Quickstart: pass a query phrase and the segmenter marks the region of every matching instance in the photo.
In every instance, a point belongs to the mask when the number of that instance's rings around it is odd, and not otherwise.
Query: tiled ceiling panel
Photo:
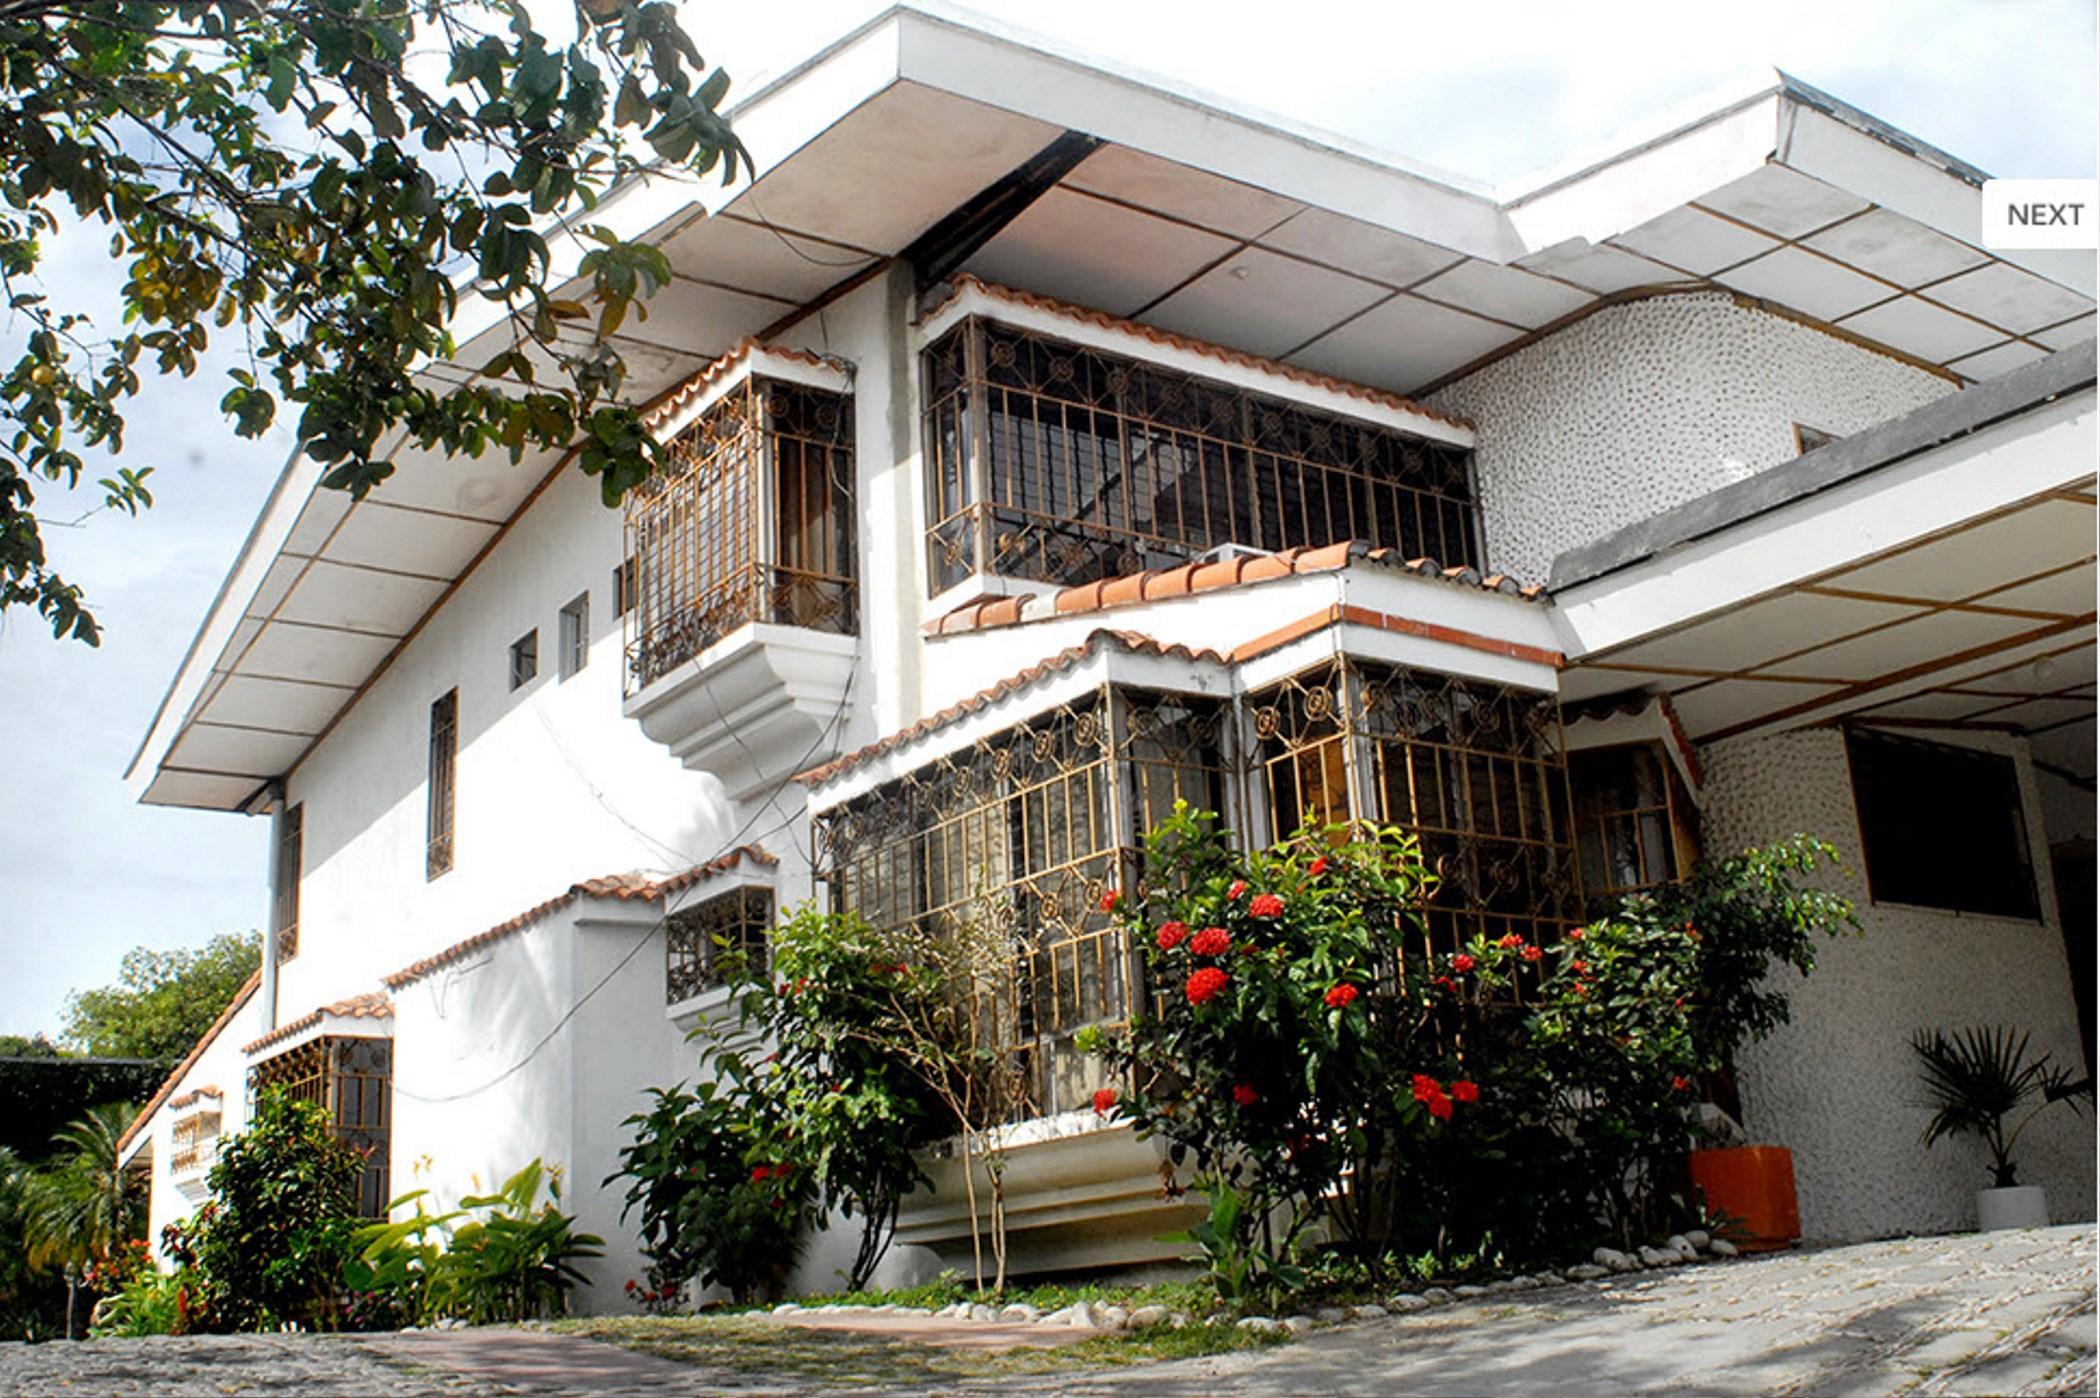
[[[1689,207],[1680,206],[1610,240],[1634,252],[1696,275],[1705,275],[1779,247],[1780,241]]]
[[[1256,354],[1275,357],[1317,336],[1391,293],[1374,284],[1254,247],[1234,256],[1148,310],[1142,318],[1160,327]]]
[[[1416,295],[1464,310],[1531,329],[1588,305],[1592,298],[1582,292],[1516,268],[1470,259],[1414,288]]]
[[[2090,309],[2090,301],[2074,292],[2005,263],[1994,262],[1930,287],[1924,294],[1936,302],[2014,332],[2021,333],[2055,323]]]
[[[273,728],[318,734],[350,697],[351,689],[235,674],[226,676],[201,711],[202,717],[219,723]]]
[[[1776,164],[1768,164],[1700,199],[1701,205],[1783,238],[1797,238],[1869,208],[1867,200]]]
[[[1940,363],[1987,347],[2005,338],[2001,331],[1907,295],[1860,312],[1839,322],[1845,329],[1923,359]]]
[[[1305,207],[1298,202],[1216,175],[1121,146],[1111,145],[1096,151],[1065,177],[1064,184],[1156,211],[1242,239],[1257,237]]]
[[[1407,287],[1457,263],[1461,256],[1448,249],[1325,210],[1308,208],[1261,236],[1262,245],[1311,259],[1394,287]]]
[[[1683,280],[1683,273],[1608,244],[1589,244],[1579,239],[1520,258],[1519,264],[1534,271],[1568,281],[1602,295],[1640,287],[1666,284]]]
[[[1119,315],[1128,315],[1174,288],[1238,246],[1231,239],[1067,189],[1053,187],[971,258],[966,270],[989,281],[1035,291]]]
[[[1877,208],[1803,240],[1805,245],[1898,285],[1912,288],[1978,266],[1989,259],[1985,253],[1891,211]]]
[[[1371,309],[1292,356],[1290,361],[1307,369],[1406,394],[1518,337],[1521,331],[1403,294]]]
[[[1820,319],[1832,321],[1896,294],[1893,288],[1838,263],[1794,247],[1786,247],[1719,274],[1716,279],[1724,285],[1747,294],[1784,304],[1789,308]]]

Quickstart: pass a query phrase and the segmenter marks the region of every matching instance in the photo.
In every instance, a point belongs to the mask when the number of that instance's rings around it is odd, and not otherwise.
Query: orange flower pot
[[[1709,1212],[1728,1217],[1733,1223],[1728,1238],[1744,1251],[1768,1251],[1788,1248],[1801,1236],[1791,1152],[1782,1147],[1754,1146],[1691,1151],[1689,1161],[1692,1182]]]

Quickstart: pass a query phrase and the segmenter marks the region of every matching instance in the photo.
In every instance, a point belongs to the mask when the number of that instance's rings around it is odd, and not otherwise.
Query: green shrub
[[[91,1338],[126,1337],[184,1334],[192,1328],[194,1300],[203,1293],[202,1279],[193,1269],[183,1268],[164,1273],[150,1267],[98,1302],[90,1328]]]
[[[322,1107],[268,1090],[258,1099],[254,1121],[247,1130],[223,1141],[207,1180],[214,1197],[194,1217],[188,1238],[203,1285],[201,1328],[225,1331],[269,1329],[289,1325],[310,1329],[331,1328],[336,1321],[342,1270],[352,1251],[356,1184],[363,1166],[362,1156],[336,1138]]]
[[[393,1201],[389,1213],[414,1204],[414,1218],[370,1224],[355,1233],[356,1255],[344,1269],[346,1320],[360,1328],[383,1328],[450,1317],[478,1324],[514,1322],[563,1314],[569,1292],[577,1283],[589,1284],[575,1264],[602,1255],[602,1238],[574,1230],[574,1217],[559,1212],[559,1182],[536,1158],[492,1194],[462,1198],[459,1209],[431,1215],[424,1206],[429,1191],[418,1190]]]
[[[622,1151],[619,1177],[630,1180],[621,1217],[638,1212],[643,1249],[652,1262],[651,1287],[682,1287],[689,1279],[726,1288],[739,1303],[779,1294],[799,1254],[811,1199],[808,1171],[795,1169],[777,1119],[764,1098],[711,1080],[693,1088],[652,1089],[653,1109],[628,1119],[634,1138]]]

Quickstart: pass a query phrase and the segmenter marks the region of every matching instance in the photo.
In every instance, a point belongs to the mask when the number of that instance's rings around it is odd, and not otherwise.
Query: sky
[[[2098,114],[2093,0],[1773,0],[1606,4],[1301,0],[1287,7],[1225,0],[1064,0],[1055,6],[982,0],[973,8],[1077,51],[1495,186],[1507,192],[1664,115],[1698,109],[1700,97],[1776,66],[2000,177],[2092,177]],[[127,948],[198,946],[216,932],[257,927],[266,919],[266,820],[137,806],[121,779],[155,709],[293,443],[281,426],[260,442],[240,441],[216,410],[230,356],[219,352],[192,378],[153,383],[132,408],[123,465],[154,465],[155,507],[137,519],[94,513],[95,495],[47,489],[38,501],[53,561],[86,591],[107,631],[100,650],[54,640],[33,614],[0,614],[0,900],[0,1033],[56,1032],[68,992],[111,982]],[[880,8],[869,0],[807,0],[761,6],[687,0],[687,24],[704,54],[748,90]],[[60,237],[45,268],[45,289],[114,326],[119,270],[100,235]],[[0,318],[0,351],[11,361],[10,327]]]

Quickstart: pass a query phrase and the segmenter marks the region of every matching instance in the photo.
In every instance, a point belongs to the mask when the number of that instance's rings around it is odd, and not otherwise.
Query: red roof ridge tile
[[[1257,583],[1299,574],[1340,570],[1359,562],[1536,601],[1545,595],[1542,587],[1521,585],[1504,572],[1485,575],[1465,564],[1448,568],[1428,556],[1403,560],[1395,550],[1350,540],[1314,547],[1295,547],[1272,553],[1237,554],[1227,558],[1135,573],[1062,588],[1046,594],[1024,594],[971,601],[925,624],[922,630],[931,635],[946,635],[1090,612]]]
[[[1197,650],[1183,645],[1164,643],[1138,632],[1103,628],[1092,631],[1081,641],[900,730],[832,760],[797,774],[794,780],[811,787],[821,785],[851,769],[983,709],[1054,674],[1061,673],[1091,655],[1104,644],[1114,644],[1129,652],[1227,664],[1228,657],[1212,649]]]
[[[259,967],[241,986],[226,1006],[172,1070],[141,1109],[119,1139],[117,1149],[120,1155],[127,1149],[146,1123],[166,1103],[175,1088],[258,989],[262,980]]]
[[[250,1054],[285,1041],[321,1023],[324,1017],[390,1019],[394,1013],[390,997],[380,992],[363,992],[317,1008],[270,1031],[243,1047],[243,1054]]]
[[[761,351],[814,367],[847,368],[846,362],[836,357],[764,343],[755,336],[745,336],[716,358],[670,389],[642,413],[642,423],[645,429],[654,430],[727,375],[753,353]]]
[[[952,279],[948,293],[923,313],[922,320],[930,320],[971,289],[991,298],[1091,324],[1103,329],[1132,334],[1149,341],[1225,363],[1273,375],[1298,384],[1324,389],[1346,397],[1395,409],[1471,431],[1475,424],[1400,395],[1174,332],[1089,307],[985,281],[966,272]]]
[[[766,866],[777,865],[777,858],[755,844],[745,844],[682,872],[657,879],[635,872],[588,879],[485,930],[461,940],[380,979],[389,990],[396,990],[536,923],[552,913],[584,897],[613,899],[623,901],[653,901],[725,872],[747,859]]]

